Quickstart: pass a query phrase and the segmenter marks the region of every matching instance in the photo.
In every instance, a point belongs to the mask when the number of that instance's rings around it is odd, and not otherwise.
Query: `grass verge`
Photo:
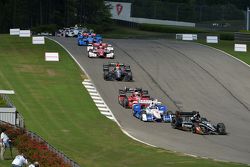
[[[221,40],[220,39],[219,44],[208,44],[204,41],[198,41],[199,43],[213,47],[221,50],[241,60],[250,65],[250,53],[249,48],[247,52],[235,52],[234,50],[234,46],[235,42],[233,41],[229,41]],[[243,42],[240,43],[244,44],[242,43],[247,44],[248,48],[250,47],[250,42],[245,42],[241,43]]]
[[[214,166],[221,167],[246,166],[242,164],[219,162],[211,160],[196,158],[174,153],[166,150],[150,147],[137,142],[124,135],[115,123],[106,118],[100,114],[87,92],[83,87],[81,83],[84,77],[84,75],[65,51],[58,45],[51,41],[46,40],[46,45],[31,45],[31,38],[20,38],[7,35],[0,35],[0,89],[13,89],[17,93],[12,98],[15,105],[25,118],[25,122],[28,129],[40,135],[51,144],[77,162],[82,166],[103,167],[152,167],[150,166],[158,167],[167,166],[176,167],[180,167],[184,166],[189,167],[197,166],[210,167]],[[44,51],[55,51],[59,52],[60,58],[60,62],[44,62]],[[11,159],[0,162],[0,167],[6,167],[11,165]],[[5,158],[9,158],[8,153]]]

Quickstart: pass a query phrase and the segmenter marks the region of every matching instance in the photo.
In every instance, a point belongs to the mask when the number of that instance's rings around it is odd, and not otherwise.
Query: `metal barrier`
[[[0,94],[0,95],[5,102],[6,102],[8,107],[15,107],[7,95],[3,94]]]
[[[17,111],[16,112],[16,107],[14,106],[12,102],[7,95],[3,94],[0,94],[0,95],[5,102],[6,102],[7,106],[2,108],[0,108],[4,111],[0,112],[0,117],[1,121],[4,121],[21,128],[24,128],[25,126],[24,119],[22,115]]]
[[[235,33],[234,36],[235,41],[240,42],[250,42],[250,33]]]
[[[33,139],[37,141],[45,143],[49,150],[56,154],[56,155],[64,160],[64,162],[72,166],[73,167],[80,167],[80,165],[68,157],[62,152],[58,150],[47,142],[40,136],[33,132],[26,130],[28,131],[26,131],[29,136]],[[13,128],[16,129],[21,129],[19,130],[23,129],[23,128],[16,126],[0,120],[0,124],[7,124]]]
[[[63,159],[65,163],[67,163],[71,165],[73,167],[79,167],[81,166],[74,161],[68,157],[62,152],[58,150],[47,142],[40,136],[33,132],[29,131],[27,131],[28,135],[33,139],[37,140],[37,141],[45,143],[49,150],[56,154],[57,154],[57,156]]]

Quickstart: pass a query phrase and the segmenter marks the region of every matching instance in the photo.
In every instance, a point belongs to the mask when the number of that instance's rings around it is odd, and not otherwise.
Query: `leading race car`
[[[102,58],[107,58],[114,59],[114,49],[110,44],[99,42],[101,43],[95,43],[88,45],[87,49],[88,53],[88,57],[91,58],[99,57]]]
[[[144,90],[141,88],[127,88],[125,87],[124,89],[120,89],[119,91],[118,100],[119,104],[123,106],[125,108],[132,108],[133,105],[139,102],[139,100],[150,100],[150,97],[148,93],[148,90]],[[146,106],[147,104],[142,104],[142,108],[143,106],[144,105]]]
[[[176,113],[172,115],[172,120],[171,124],[173,128],[182,130],[186,131],[190,131],[197,134],[206,135],[212,134],[223,135],[227,134],[226,131],[226,129],[224,123],[219,123],[216,125],[214,125],[204,117],[200,118],[200,116],[199,112],[195,111],[191,112],[184,112],[176,111]]]
[[[154,122],[152,121],[161,122],[172,122],[172,112],[166,110],[168,110],[167,106],[163,105],[155,99],[156,100],[138,100],[140,101],[136,104],[134,104],[132,108],[134,116],[142,121],[147,122]],[[146,105],[143,105],[144,104]]]
[[[110,62],[112,63],[105,64],[103,65],[103,69],[104,79],[108,81],[114,81],[112,80],[123,81],[132,81],[133,79],[131,70],[129,65],[127,65],[120,63]]]

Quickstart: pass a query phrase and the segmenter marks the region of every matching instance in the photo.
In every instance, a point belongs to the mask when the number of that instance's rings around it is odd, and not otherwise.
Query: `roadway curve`
[[[219,51],[193,43],[165,40],[146,40],[124,39],[112,39],[106,40],[114,45],[116,57],[114,61],[130,64],[132,69],[135,81],[131,83],[119,82],[111,82],[103,80],[102,65],[109,61],[106,59],[91,59],[87,57],[86,48],[77,46],[76,39],[64,38],[53,38],[66,47],[76,59],[84,68],[96,86],[101,95],[112,111],[114,115],[121,125],[123,129],[133,136],[141,140],[165,149],[216,159],[250,164],[250,68],[242,63]],[[190,133],[177,130],[171,128],[170,124],[160,123],[145,123],[140,121],[133,117],[131,111],[123,108],[117,103],[118,88],[131,87],[141,87],[149,90],[150,95],[157,98],[165,104],[167,104],[171,110],[176,110],[175,101],[180,101],[183,105],[183,110],[188,111],[197,110],[206,117],[216,123],[220,122],[224,122],[229,134],[225,136],[201,136]]]

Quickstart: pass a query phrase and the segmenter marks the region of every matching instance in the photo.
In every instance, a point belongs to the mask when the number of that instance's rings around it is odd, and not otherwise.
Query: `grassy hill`
[[[178,167],[182,166],[191,167],[197,166],[210,167],[214,166],[219,167],[244,166],[239,164],[219,162],[211,160],[195,158],[171,152],[171,151],[150,147],[135,141],[124,135],[115,123],[101,115],[85,89],[81,83],[85,77],[84,75],[62,47],[49,40],[46,40],[46,45],[31,45],[31,38],[20,38],[7,35],[0,35],[0,89],[13,89],[17,93],[11,98],[19,111],[25,118],[26,127],[30,130],[38,134],[58,149],[77,162],[82,166],[103,167],[152,167],[150,166],[159,167],[165,166]],[[60,55],[60,62],[44,62],[44,51],[57,51]],[[0,162],[0,167],[6,167],[11,165],[11,159]],[[6,154],[7,158],[10,155]]]

